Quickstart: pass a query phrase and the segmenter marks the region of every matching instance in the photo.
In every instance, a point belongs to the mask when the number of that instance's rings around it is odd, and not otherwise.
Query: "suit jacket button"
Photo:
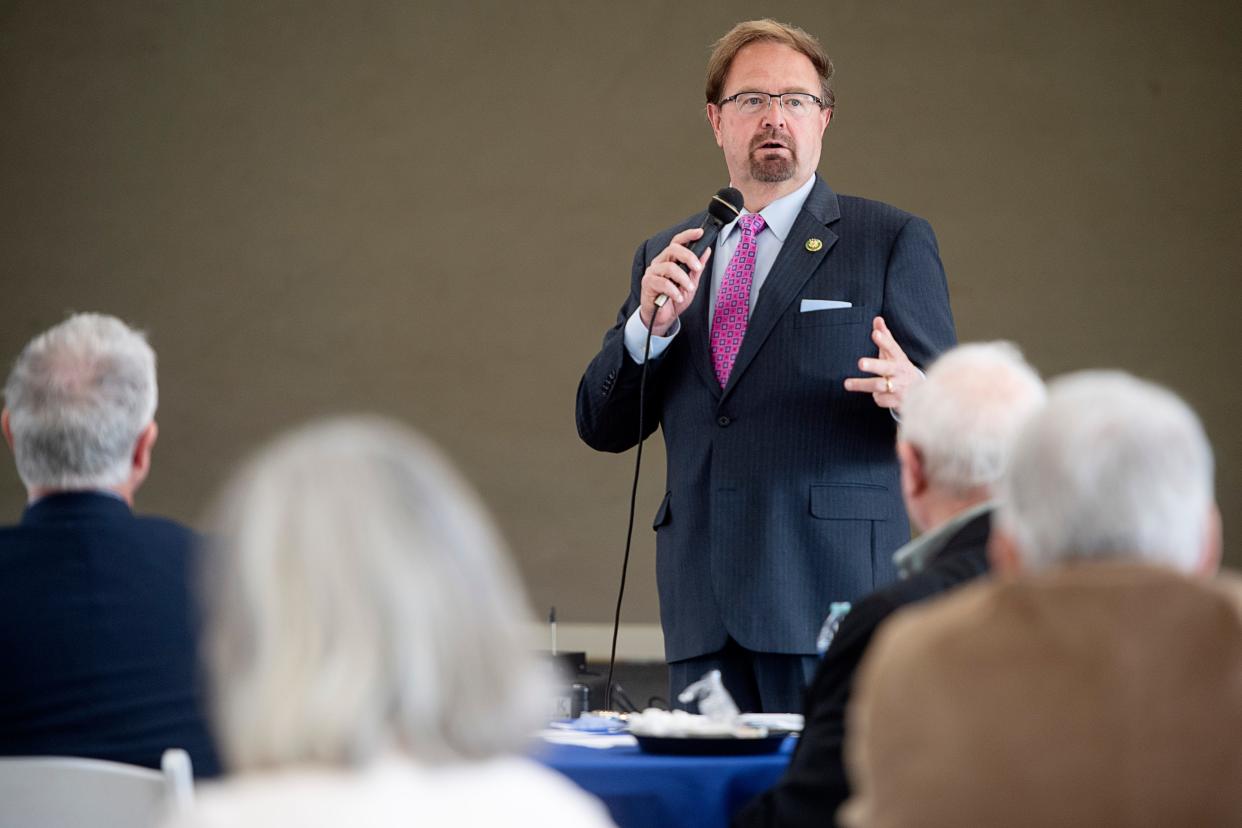
[[[731,418],[727,416],[723,415],[718,418],[717,422],[720,427],[725,427],[729,426],[731,422]]]

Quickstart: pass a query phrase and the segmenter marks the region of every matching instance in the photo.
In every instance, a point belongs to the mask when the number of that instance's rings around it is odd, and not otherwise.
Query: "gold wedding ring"
[[[892,382],[892,378],[889,376],[885,376],[885,387],[886,393],[892,394],[894,389]]]

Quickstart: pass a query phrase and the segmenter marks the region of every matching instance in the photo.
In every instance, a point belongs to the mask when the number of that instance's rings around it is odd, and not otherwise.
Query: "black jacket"
[[[218,763],[203,716],[197,680],[197,630],[192,593],[196,537],[188,528],[164,519],[134,516],[121,499],[98,493],[64,493],[43,498],[27,508],[19,525],[0,528],[0,755],[68,755],[111,760],[158,768],[162,750],[174,746],[188,750],[197,776],[218,774]]]
[[[681,329],[664,354],[649,366],[642,434],[662,428],[667,454],[667,492],[652,524],[657,534],[656,571],[667,661],[678,661],[719,651],[729,638],[754,652],[812,655],[821,622],[833,601],[854,601],[896,578],[890,554],[910,538],[901,496],[892,417],[867,395],[844,390],[844,378],[857,375],[857,358],[876,353],[871,337],[873,318],[880,313],[913,363],[924,366],[956,342],[946,283],[932,229],[926,221],[882,203],[834,193],[822,180],[816,180],[762,287],[726,387],[719,387],[710,354],[710,289],[701,288],[680,319]],[[699,224],[701,214],[645,242],[636,252],[631,275],[631,293],[579,384],[576,423],[582,440],[597,450],[623,452],[637,443],[641,368],[624,347],[624,325],[636,307],[643,272],[676,232]],[[835,300],[852,306],[804,312],[803,301]]]
[[[890,615],[905,606],[943,593],[988,572],[986,551],[991,519],[990,510],[972,519],[951,536],[923,571],[874,593],[857,603],[843,620],[807,692],[805,707],[805,726],[787,772],[777,784],[747,805],[734,819],[733,828],[823,826],[835,824],[835,812],[851,794],[843,762],[846,709],[851,697],[854,675],[877,629]]]

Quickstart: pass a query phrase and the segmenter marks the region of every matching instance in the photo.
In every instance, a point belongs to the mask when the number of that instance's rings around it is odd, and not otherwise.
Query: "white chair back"
[[[188,754],[182,749],[169,749],[162,755],[162,771],[109,761],[71,757],[22,757],[0,758],[0,828],[144,828],[157,826],[168,814],[188,810],[193,804],[192,766]]]

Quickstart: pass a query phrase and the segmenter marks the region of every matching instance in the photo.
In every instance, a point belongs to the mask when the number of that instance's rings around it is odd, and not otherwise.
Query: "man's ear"
[[[721,108],[715,104],[709,103],[706,106],[706,115],[713,132],[717,145],[723,147],[720,128],[721,116]]]
[[[6,406],[0,414],[0,428],[3,432],[5,440],[11,451],[13,448],[13,440],[10,422],[10,416],[9,411]]]
[[[146,478],[150,470],[152,450],[158,436],[158,426],[153,420],[140,434],[135,444],[131,461],[132,465],[131,478],[132,488],[136,489]]]
[[[1013,538],[996,524],[994,515],[987,550],[990,568],[994,575],[1003,576],[1013,576],[1021,573],[1023,569],[1021,558]]]
[[[896,449],[900,465],[902,493],[908,502],[924,493],[928,487],[928,483],[921,454],[913,444],[903,440],[898,440]]]
[[[1219,571],[1222,553],[1222,520],[1218,505],[1214,501],[1210,506],[1206,521],[1203,544],[1200,554],[1199,562],[1196,568],[1196,573],[1204,577],[1212,577]]]

